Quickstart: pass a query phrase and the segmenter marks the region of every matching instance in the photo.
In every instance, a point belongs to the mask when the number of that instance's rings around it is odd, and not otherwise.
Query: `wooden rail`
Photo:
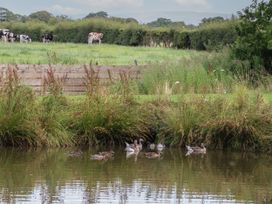
[[[97,75],[99,79],[100,85],[106,86],[120,80],[122,74],[127,74],[130,79],[138,79],[140,76],[140,66],[100,66],[78,65],[12,65],[0,64],[0,75],[4,79],[6,78],[9,69],[16,69],[20,80],[21,84],[31,87],[37,94],[44,94],[46,91],[46,85],[45,81],[47,76],[48,70],[53,70],[56,77],[63,80],[63,90],[65,94],[81,94],[86,92],[86,69],[94,71]]]

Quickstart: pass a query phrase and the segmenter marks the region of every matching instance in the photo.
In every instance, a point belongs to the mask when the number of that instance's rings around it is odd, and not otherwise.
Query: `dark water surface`
[[[87,150],[79,157],[69,157],[67,153],[72,150],[53,150],[29,151],[14,149],[0,149],[0,203],[7,203],[270,203],[272,196],[272,157],[266,155],[214,152],[209,152],[204,157],[198,156],[185,157],[184,152],[176,150],[168,150],[164,152],[162,159],[149,160],[140,154],[137,159],[133,158],[126,159],[125,152],[117,151],[114,159],[107,161],[91,161],[90,156],[93,152]]]

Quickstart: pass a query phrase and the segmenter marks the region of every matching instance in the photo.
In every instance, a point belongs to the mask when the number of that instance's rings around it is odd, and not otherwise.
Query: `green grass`
[[[0,50],[0,63],[25,64],[47,64],[51,62],[53,64],[89,64],[91,61],[93,64],[97,63],[100,65],[133,65],[135,59],[141,66],[142,64],[155,63],[169,61],[177,61],[182,58],[202,54],[205,52],[190,51],[178,50],[163,48],[137,47],[128,47],[124,46],[101,44],[103,45],[72,44],[74,43],[60,43],[44,44],[40,43],[22,44],[17,43],[11,44],[7,44],[1,43]]]

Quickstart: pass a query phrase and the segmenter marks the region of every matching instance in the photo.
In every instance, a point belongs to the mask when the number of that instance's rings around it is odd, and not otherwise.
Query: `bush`
[[[257,0],[253,0],[253,3],[248,7],[243,10],[240,14],[241,22],[237,28],[238,34],[238,38],[235,43],[233,50],[236,57],[241,60],[247,60],[250,64],[250,69],[260,71],[262,65],[269,73],[272,73],[272,49],[271,45],[272,39],[271,34],[272,28],[271,24],[272,12],[272,1],[261,1],[259,4]]]
[[[144,25],[140,25],[134,22],[122,22],[104,18],[90,18],[92,19],[76,20],[63,20],[50,25],[38,20],[32,20],[24,22],[4,22],[0,23],[0,26],[7,28],[18,34],[29,34],[34,41],[41,41],[42,34],[46,32],[53,32],[55,41],[60,42],[87,43],[87,37],[89,32],[100,32],[104,33],[103,43],[136,46],[157,46],[172,47],[180,49],[189,48],[199,50],[207,50],[216,49],[234,42],[237,36],[235,30],[236,21],[227,21],[219,23],[211,23],[201,27],[191,30],[184,30],[164,28],[151,28]],[[188,39],[190,42],[190,46],[188,46]]]

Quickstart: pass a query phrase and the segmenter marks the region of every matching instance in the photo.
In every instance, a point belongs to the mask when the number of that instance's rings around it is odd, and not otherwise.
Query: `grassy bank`
[[[0,52],[0,63],[5,64],[50,64],[48,63],[57,64],[66,64],[70,65],[77,64],[94,64],[98,63],[100,65],[134,65],[136,59],[138,64],[144,64],[171,61],[177,61],[184,57],[187,57],[204,54],[204,52],[178,50],[163,48],[137,47],[131,47],[112,45],[94,45],[66,43],[62,43],[44,44],[40,43],[22,44],[17,43],[9,44],[1,43]]]
[[[10,71],[8,79],[2,85],[0,107],[0,143],[4,146],[41,146],[54,147],[80,145],[123,145],[125,141],[130,142],[137,138],[142,138],[147,142],[162,142],[170,146],[183,147],[187,144],[197,144],[204,142],[209,148],[222,149],[232,149],[246,151],[258,151],[271,152],[272,105],[261,95],[248,90],[245,86],[239,85],[227,97],[223,94],[212,95],[212,97],[197,94],[187,95],[181,94],[171,101],[168,95],[163,94],[148,101],[140,101],[135,98],[130,85],[122,82],[119,88],[115,90],[115,94],[111,94],[112,89],[90,89],[86,96],[78,100],[73,100],[61,94],[61,85],[58,80],[51,75],[47,78],[50,94],[41,98],[36,97],[31,90],[26,87],[21,86],[15,71]]]
[[[234,63],[225,57],[225,53],[206,53],[198,56],[192,55],[170,63],[156,63],[143,70],[140,79],[132,80],[125,74],[120,74],[120,81],[107,87],[100,85],[100,80],[90,67],[85,76],[85,83],[87,92],[85,96],[74,97],[64,95],[62,91],[62,80],[55,76],[53,70],[49,70],[45,79],[48,96],[36,96],[30,88],[21,85],[16,69],[10,68],[5,79],[0,77],[1,88],[0,93],[0,142],[2,146],[24,146],[35,147],[40,146],[55,147],[81,145],[97,145],[102,146],[107,145],[123,145],[125,141],[130,142],[136,139],[142,138],[147,142],[162,142],[170,146],[183,147],[187,144],[199,144],[203,141],[209,148],[220,149],[230,149],[246,151],[256,151],[271,152],[272,112],[271,95],[266,94],[270,89],[270,77],[260,76],[253,84],[247,77],[247,73],[236,75],[229,71],[229,67]],[[59,46],[54,44],[45,46]]]

